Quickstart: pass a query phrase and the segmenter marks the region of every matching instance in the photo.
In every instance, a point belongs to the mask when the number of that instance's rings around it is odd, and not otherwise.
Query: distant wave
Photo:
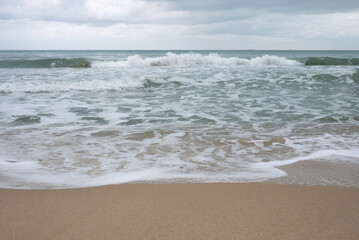
[[[354,65],[358,66],[359,64],[359,58],[341,58],[323,57],[322,58],[316,57],[311,57],[307,59],[306,59],[304,63],[304,64],[308,66],[327,65]]]
[[[143,58],[138,55],[129,56],[125,61],[102,61],[94,62],[93,66],[99,66],[97,67],[106,66],[110,67],[119,66],[191,66],[202,65],[225,66],[248,65],[256,66],[275,65],[301,65],[299,62],[282,57],[265,55],[260,57],[256,57],[249,59],[242,58],[236,57],[224,58],[214,53],[208,55],[204,55],[197,53],[190,53],[176,54],[169,52],[165,56],[149,58]]]
[[[51,59],[47,59],[25,60],[0,60],[0,68],[84,68],[91,67],[91,65],[90,61],[84,58],[75,58],[71,59],[61,58],[53,58]]]

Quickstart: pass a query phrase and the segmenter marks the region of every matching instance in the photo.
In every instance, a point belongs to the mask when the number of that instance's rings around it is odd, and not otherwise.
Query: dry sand
[[[237,184],[215,183],[207,184],[128,184],[80,189],[52,190],[24,190],[0,189],[0,238],[8,240],[13,239],[67,239],[227,239],[359,239],[359,188],[348,189],[333,187],[315,187],[258,183]]]

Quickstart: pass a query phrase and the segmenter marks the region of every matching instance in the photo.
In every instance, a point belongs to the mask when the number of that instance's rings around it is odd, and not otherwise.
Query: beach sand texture
[[[334,239],[359,239],[359,189],[331,187],[287,185],[260,183],[196,183],[192,184],[128,184],[78,189],[48,190],[26,190],[0,189],[0,239],[8,240],[15,239],[135,239]]]

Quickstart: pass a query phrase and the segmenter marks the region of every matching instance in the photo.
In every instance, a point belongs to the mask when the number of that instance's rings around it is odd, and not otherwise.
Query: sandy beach
[[[334,187],[286,185],[262,183],[202,183],[198,184],[128,184],[78,189],[50,190],[24,190],[0,189],[0,238],[5,240],[16,239],[175,239],[359,239],[359,189]]]

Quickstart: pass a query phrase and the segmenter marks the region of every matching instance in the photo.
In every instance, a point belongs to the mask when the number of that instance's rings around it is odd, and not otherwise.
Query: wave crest
[[[99,62],[95,63],[95,66],[106,66],[110,67],[117,66],[194,66],[199,65],[222,66],[235,66],[240,65],[259,66],[274,65],[278,66],[283,65],[300,65],[300,63],[294,60],[291,60],[284,57],[266,55],[259,57],[255,57],[250,59],[240,58],[238,57],[224,58],[215,53],[207,55],[203,55],[198,53],[187,53],[177,54],[169,52],[165,56],[149,58],[143,58],[138,55],[129,56],[125,61],[111,62]]]

